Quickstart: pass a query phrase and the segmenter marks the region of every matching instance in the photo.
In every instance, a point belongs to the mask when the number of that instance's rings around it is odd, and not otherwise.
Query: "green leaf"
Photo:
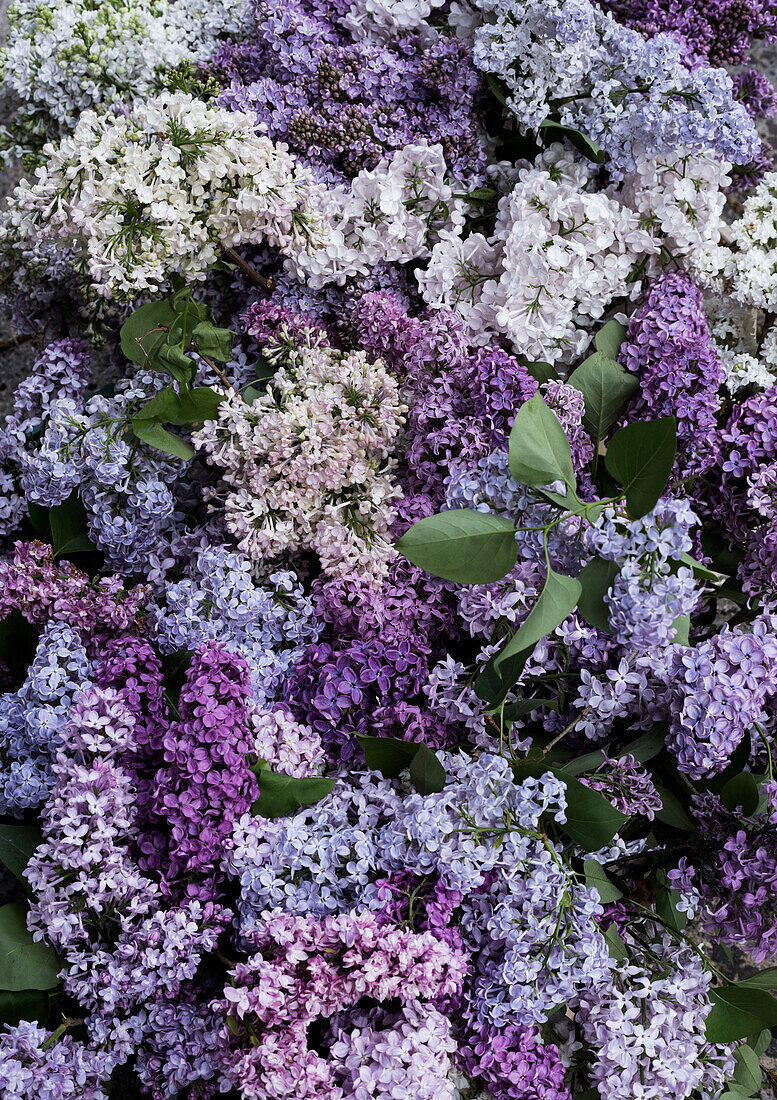
[[[733,1074],[733,1080],[744,1088],[750,1096],[761,1088],[763,1076],[758,1056],[752,1048],[746,1044],[739,1047],[735,1054],[736,1065]]]
[[[537,393],[520,407],[515,416],[509,440],[509,466],[512,476],[521,483],[532,486],[546,486],[561,479],[570,489],[576,489],[576,484],[569,441],[557,417]]]
[[[425,744],[419,744],[410,766],[410,777],[416,790],[423,795],[437,793],[443,790],[446,780],[446,774],[443,766],[433,751]]]
[[[42,541],[49,542],[51,537],[51,531],[49,519],[49,515],[50,509],[32,502],[28,501],[27,506],[29,516],[36,533]]]
[[[608,945],[610,956],[619,961],[625,961],[628,957],[628,951],[622,938],[618,932],[616,927],[613,923],[603,934],[604,938]]]
[[[620,570],[618,563],[596,556],[586,564],[577,578],[581,586],[581,593],[578,602],[578,612],[587,623],[605,633],[610,633],[609,608],[604,599]]]
[[[738,986],[746,986],[769,990],[777,990],[777,966],[772,966],[767,968],[739,981]]]
[[[688,646],[690,643],[689,637],[690,633],[691,620],[689,614],[677,616],[674,620],[672,624],[674,631],[673,644]]]
[[[59,961],[52,948],[47,943],[35,943],[26,925],[27,906],[23,903],[14,902],[0,907],[0,989],[11,990],[44,990],[52,988],[58,984]]]
[[[676,450],[676,424],[673,416],[647,421],[635,421],[618,430],[610,441],[605,459],[607,471],[624,487],[629,514],[634,519],[640,518],[654,507],[665,488],[673,466]]]
[[[530,375],[541,385],[549,381],[559,379],[559,375],[557,369],[552,365],[543,361],[537,361],[526,364],[527,369]]]
[[[477,584],[487,583],[500,579],[510,572],[517,560],[517,548],[514,525],[503,516],[466,509],[453,509],[419,520],[399,539],[395,547],[414,565],[446,580],[462,583]]]
[[[180,396],[171,386],[167,387],[160,391],[136,412],[132,422],[144,420],[162,423],[174,423],[180,409]]]
[[[49,520],[54,552],[57,557],[67,554],[92,551],[97,549],[88,534],[87,512],[75,490],[66,501],[59,505],[51,507],[49,511]]]
[[[539,640],[555,629],[575,608],[582,590],[579,581],[548,569],[548,574],[540,596],[527,617],[503,649],[494,658],[497,672],[507,659],[523,651],[533,648]]]
[[[314,804],[331,792],[336,780],[320,777],[294,778],[268,769],[263,760],[251,769],[257,777],[260,795],[251,808],[252,814],[268,818],[274,818],[294,813],[304,805]]]
[[[566,796],[567,802],[566,821],[561,827],[567,834],[586,851],[596,851],[609,843],[629,818],[619,811],[599,792],[588,787],[578,780],[566,775],[561,769],[553,768],[553,772],[566,783]]]
[[[733,811],[740,806],[744,816],[748,817],[755,813],[758,807],[760,795],[758,782],[751,773],[744,772],[730,778],[720,792],[720,797],[724,805],[728,810]]]
[[[44,991],[33,989],[23,990],[0,990],[0,1025],[7,1027],[16,1026],[21,1020],[37,1022],[41,1026],[45,1025],[50,1013],[49,995]]]
[[[180,405],[178,418],[175,423],[181,424],[198,423],[208,420],[217,419],[219,406],[225,398],[210,387],[198,387],[182,392],[179,396]]]
[[[709,1042],[718,1044],[732,1042],[777,1025],[777,1001],[770,993],[754,987],[738,984],[711,990],[712,1007],[706,1021],[706,1037]]]
[[[546,118],[539,126],[538,131],[544,131],[549,136],[551,141],[557,141],[565,137],[569,140],[575,149],[588,159],[597,164],[603,164],[606,158],[605,152],[594,140],[575,128]]]
[[[688,919],[686,914],[677,909],[680,898],[680,893],[670,887],[665,872],[658,872],[655,877],[657,884],[655,903],[656,912],[669,926],[677,931],[681,931],[686,927]]]
[[[500,705],[516,684],[522,672],[530,651],[523,651],[506,658],[497,669],[496,663],[499,653],[491,657],[475,680],[474,685],[474,691],[478,698],[487,703],[489,707],[496,707]]]
[[[141,365],[145,365],[153,360],[162,345],[167,342],[168,331],[177,318],[168,301],[158,301],[142,306],[129,317],[120,330],[121,349],[127,358]]]
[[[611,428],[618,420],[631,399],[640,388],[636,377],[625,370],[615,359],[597,351],[583,362],[569,377],[568,382],[583,394],[585,402],[584,426],[596,446],[607,437]]]
[[[655,816],[658,821],[677,829],[689,832],[696,832],[696,827],[690,819],[678,797],[667,788],[656,785],[656,789],[662,801],[662,808],[656,812]]]
[[[217,327],[207,322],[201,322],[193,329],[192,338],[195,346],[200,353],[218,361],[226,363],[231,361],[233,354],[234,335],[230,330]]]
[[[180,383],[188,385],[193,378],[196,368],[195,361],[189,356],[183,353],[177,344],[162,344],[157,351],[158,358],[165,366],[174,379]]]
[[[364,753],[368,767],[375,769],[388,778],[397,778],[405,768],[409,768],[410,777],[416,790],[422,794],[438,793],[445,787],[446,776],[444,768],[434,752],[424,743],[412,742],[391,738],[375,737],[357,734],[357,739]]]
[[[151,446],[166,453],[172,454],[176,457],[188,460],[194,457],[194,448],[178,436],[168,431],[158,423],[136,418],[131,421],[133,431],[136,437]]]
[[[595,335],[594,342],[597,351],[612,359],[617,359],[621,346],[627,334],[627,327],[618,321],[613,319],[606,323]]]
[[[0,824],[0,861],[26,886],[24,871],[35,850],[42,843],[42,829],[37,825],[22,825]]]
[[[726,575],[715,571],[705,566],[687,553],[682,553],[679,560],[685,565],[691,567],[696,578],[709,580],[715,582],[720,582]]]
[[[622,891],[609,880],[602,866],[597,860],[588,859],[584,861],[584,871],[586,879],[586,885],[596,889],[603,904],[615,901],[623,895]]]
[[[379,772],[388,778],[397,778],[404,769],[409,767],[419,747],[417,743],[389,737],[378,737],[356,734],[357,739],[364,753],[366,762],[368,767]]]
[[[769,1046],[772,1038],[771,1033],[768,1029],[763,1029],[759,1035],[749,1040],[749,1044],[755,1052],[758,1057],[765,1053]]]

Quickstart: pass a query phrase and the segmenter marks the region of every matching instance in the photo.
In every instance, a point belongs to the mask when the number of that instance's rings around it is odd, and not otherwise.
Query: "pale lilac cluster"
[[[119,1059],[104,1051],[90,1049],[66,1035],[57,1043],[49,1045],[52,1033],[36,1024],[23,1021],[5,1032],[0,1050],[0,1088],[6,1100],[31,1100],[35,1097],[48,1100],[107,1100],[110,1076]]]
[[[320,738],[313,730],[297,721],[283,705],[272,708],[248,707],[248,719],[253,740],[253,750],[258,758],[268,763],[276,771],[296,778],[314,774],[320,770],[324,763],[323,751]]]
[[[681,148],[696,152],[712,150],[725,159],[744,164],[757,154],[760,144],[755,128],[745,108],[737,101],[731,78],[723,69],[686,66],[681,43],[667,33],[646,40],[637,32],[621,25],[587,0],[555,0],[551,3],[519,0],[496,4],[495,0],[477,0],[475,7],[486,18],[475,31],[474,56],[477,67],[506,81],[508,102],[523,127],[536,129],[557,104],[560,122],[578,127],[607,151],[610,170],[616,178],[633,168],[635,151],[658,155]]]
[[[91,373],[91,357],[88,345],[81,340],[65,339],[49,344],[37,359],[30,374],[21,382],[14,395],[12,409],[0,429],[0,489],[0,521],[4,534],[15,531],[27,512],[27,501],[43,505],[60,503],[78,484],[77,472],[63,461],[62,456],[53,456],[61,465],[53,474],[57,487],[70,476],[70,489],[62,496],[58,490],[52,500],[49,495],[49,482],[36,476],[41,459],[38,452],[39,437],[49,420],[56,417],[60,407],[67,413],[82,395]]]
[[[761,617],[749,628],[723,626],[717,635],[693,648],[677,647],[673,652],[667,671],[670,723],[667,744],[676,757],[680,769],[696,779],[722,771],[734,750],[765,718],[765,708],[775,693],[775,671],[777,667],[777,639],[767,618]]]
[[[666,933],[654,939],[648,950],[633,952],[634,961],[622,962],[609,983],[586,991],[581,997],[575,1011],[584,1036],[596,1051],[591,1074],[603,1100],[632,1100],[636,1095],[691,1097],[697,1088],[708,1094],[717,1092],[733,1069],[733,1060],[727,1050],[706,1043],[705,1023],[710,1010],[709,991],[712,976],[689,946],[679,944]],[[661,958],[661,969],[657,975],[655,957]]]
[[[609,608],[609,622],[612,633],[620,642],[638,650],[663,647],[673,642],[678,618],[689,615],[699,600],[699,589],[690,566],[681,563],[693,546],[690,531],[699,521],[687,501],[664,499],[649,513],[637,521],[630,521],[611,506],[603,510],[586,534],[587,543],[602,557],[619,564],[619,570],[604,599]]]
[[[77,630],[63,622],[52,621],[44,629],[23,684],[17,691],[0,695],[0,812],[20,817],[30,808],[41,806],[50,794],[54,778],[52,767],[71,708],[78,694],[90,684],[93,669]]]
[[[208,642],[218,642],[243,657],[248,664],[252,695],[257,704],[263,705],[277,698],[284,680],[309,644],[317,640],[320,629],[311,604],[294,572],[285,569],[271,573],[262,586],[254,580],[249,559],[226,546],[203,545],[185,562],[185,576],[166,584],[150,610],[156,643],[164,653],[196,649]]]
[[[221,471],[225,526],[249,559],[268,564],[281,553],[316,551],[326,572],[337,575],[363,572],[381,579],[392,554],[388,536],[399,491],[389,476],[394,443],[402,425],[405,408],[400,399],[397,384],[380,361],[370,362],[365,352],[338,352],[311,330],[304,343],[290,347],[266,391],[250,404],[237,394],[228,395],[219,407],[218,419],[206,423],[193,439],[209,462]]]

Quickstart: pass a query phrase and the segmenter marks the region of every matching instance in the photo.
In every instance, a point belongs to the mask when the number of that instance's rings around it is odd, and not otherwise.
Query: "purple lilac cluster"
[[[754,40],[772,41],[777,33],[777,8],[772,0],[692,0],[691,4],[682,0],[608,0],[602,6],[613,12],[617,19],[648,37],[664,32],[668,32],[683,40],[690,61],[705,61],[715,66],[748,64]]]
[[[146,853],[143,864],[159,872],[164,895],[175,899],[196,898],[207,903],[220,896],[221,873],[218,865],[234,819],[245,813],[258,794],[255,778],[250,770],[248,756],[252,748],[247,716],[248,672],[244,659],[212,643],[195,652],[178,703],[180,718],[170,724],[162,736],[161,753],[163,762],[154,778],[151,806],[152,832],[142,839]]]
[[[727,944],[747,951],[758,962],[772,958],[777,950],[777,919],[774,888],[777,881],[777,787],[771,782],[763,786],[766,808],[748,816],[739,809],[729,810],[717,796],[710,794],[695,796],[693,806],[694,815],[699,820],[707,849],[704,859],[695,854],[681,857],[677,867],[668,874],[672,885],[686,895],[689,910],[697,914],[707,930]]]
[[[494,1100],[534,1100],[537,1096],[548,1100],[571,1100],[571,1094],[565,1082],[565,1069],[555,1044],[543,1044],[537,1029],[508,1026],[500,1030],[484,1027],[474,1029],[463,1037],[459,1047],[458,1056],[467,1075],[480,1080]]]
[[[630,321],[627,338],[620,348],[620,362],[639,379],[640,391],[628,409],[627,419],[647,419],[670,415],[676,418],[678,429],[678,475],[684,477],[706,471],[716,462],[720,447],[717,417],[722,408],[721,389],[727,375],[712,343],[701,292],[684,273],[670,273],[652,284],[646,293],[643,304]]]
[[[728,294],[741,255],[725,207],[770,164],[753,120],[775,112],[775,88],[750,62],[753,41],[777,38],[776,0],[471,0],[243,0],[227,40],[205,0],[193,15],[212,45],[157,77],[174,95],[130,96],[115,116],[83,115],[51,159],[82,151],[61,191],[50,167],[20,189],[0,225],[3,258],[38,216],[57,241],[18,256],[21,271],[60,280],[30,376],[15,392],[0,438],[0,863],[15,837],[31,849],[12,910],[26,915],[14,956],[49,961],[35,1022],[19,1020],[0,949],[0,1093],[14,1100],[140,1095],[205,1100],[569,1100],[595,1092],[603,1100],[690,1100],[737,1091],[732,1048],[705,1038],[718,998],[688,918],[760,962],[777,958],[777,788],[774,783],[777,553],[777,342],[771,316]],[[658,485],[664,445],[618,453],[617,429],[672,416],[678,429],[671,476]],[[760,288],[773,266],[771,213],[749,205],[754,245],[747,270]],[[454,509],[479,533],[449,572],[440,534]],[[78,0],[55,0],[52,37],[79,51]],[[31,284],[27,310],[13,269],[0,277],[27,332],[45,300]],[[421,519],[436,534],[412,562],[406,532]],[[94,246],[73,284],[75,222]],[[88,294],[132,283],[139,300],[94,302]],[[159,345],[138,355],[137,326],[150,315]],[[165,271],[195,271],[196,287],[162,286]],[[276,221],[276,244],[256,240],[256,216]],[[76,514],[86,525],[72,541],[58,536]],[[618,403],[624,367],[635,395]],[[496,660],[515,636],[516,658]]]
[[[317,169],[321,179],[340,182],[376,165],[383,157],[421,140],[442,145],[447,167],[455,178],[475,183],[483,176],[485,158],[476,115],[483,94],[481,80],[463,43],[446,36],[432,37],[412,30],[382,41],[350,34],[337,4],[296,0],[292,4],[271,0],[255,0],[255,22],[247,39],[222,46],[204,68],[224,85],[217,102],[234,110],[254,112],[273,139],[282,141]]]
[[[777,584],[777,492],[777,387],[745,399],[734,411],[721,433],[721,455],[713,486],[715,494],[714,507],[734,544],[743,550],[744,558],[738,572],[747,590],[773,590]]]

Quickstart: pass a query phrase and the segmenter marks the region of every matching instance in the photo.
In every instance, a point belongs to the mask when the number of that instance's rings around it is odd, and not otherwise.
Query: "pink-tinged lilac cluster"
[[[470,51],[454,38],[408,31],[380,41],[349,26],[337,4],[255,0],[255,22],[247,39],[223,46],[207,64],[207,71],[225,86],[217,102],[232,109],[252,112],[267,126],[269,136],[288,145],[326,180],[339,182],[357,175],[362,169],[373,169],[382,157],[422,141],[442,144],[445,160],[455,178],[469,182],[478,181],[485,169],[485,155],[476,114],[482,95],[482,80],[472,64]]]
[[[243,659],[212,643],[195,652],[180,694],[178,706],[180,717],[163,732],[161,748],[163,763],[154,777],[151,814],[158,826],[142,842],[145,852],[144,865],[159,874],[164,895],[173,899],[194,898],[206,903],[220,896],[223,876],[218,866],[234,820],[246,812],[259,793],[254,775],[250,770],[248,755],[253,749],[246,711],[248,691],[248,669]]]
[[[671,415],[676,418],[678,435],[677,470],[681,477],[699,473],[713,465],[719,452],[718,415],[722,404],[720,394],[727,373],[712,344],[701,292],[684,273],[669,273],[651,285],[641,306],[630,321],[627,337],[620,349],[620,361],[638,378],[640,391],[628,408],[628,419],[648,419]]]
[[[537,1029],[508,1026],[498,1030],[491,1027],[472,1028],[465,1033],[459,1044],[458,1059],[467,1077],[480,1080],[490,1096],[497,1100],[571,1100],[572,1095],[565,1081],[565,1069],[555,1044],[544,1044]]]
[[[697,795],[693,800],[693,813],[700,826],[703,849],[679,860],[677,868],[669,872],[669,879],[673,887],[685,894],[689,911],[697,916],[709,934],[727,944],[745,950],[757,963],[773,958],[777,951],[777,906],[774,901],[777,882],[777,786],[771,781],[763,785],[762,792],[766,797],[766,807],[748,816],[727,809],[719,797],[711,794]]]
[[[729,1048],[706,1043],[705,1025],[711,1006],[709,991],[712,975],[692,948],[665,934],[648,945],[631,944],[630,959],[620,963],[610,982],[590,988],[582,993],[575,1014],[585,1038],[595,1052],[590,1076],[603,1100],[634,1100],[634,1096],[670,1096],[685,1100],[693,1095],[716,1095],[734,1068]]]
[[[717,773],[724,769],[737,746],[752,733],[756,724],[763,721],[765,708],[777,690],[777,639],[768,618],[761,617],[749,628],[723,626],[718,634],[694,647],[675,646],[667,671],[669,694],[669,733],[667,744],[676,757],[679,769],[697,779]]]
[[[52,482],[36,477],[36,469],[41,460],[39,452],[40,438],[50,418],[62,410],[66,413],[76,408],[91,374],[91,355],[89,347],[84,341],[66,338],[49,344],[35,362],[31,371],[18,386],[13,397],[12,410],[0,427],[0,531],[6,535],[16,530],[26,514],[28,501],[45,506],[60,503],[79,484],[77,471],[62,455],[48,456],[59,463],[56,482],[57,491],[51,495]]]
[[[365,351],[341,352],[329,346],[321,332],[308,330],[304,341],[275,348],[278,368],[268,386],[249,403],[236,393],[228,394],[219,406],[218,418],[207,422],[192,438],[209,464],[219,470],[223,485],[211,495],[223,497],[223,518],[227,531],[248,558],[270,571],[272,561],[282,554],[314,552],[329,575],[346,576],[360,573],[379,584],[393,555],[389,535],[400,493],[392,478],[393,454],[406,411],[396,381],[380,360],[370,362]]]
[[[747,398],[736,407],[721,434],[720,480],[714,484],[714,513],[733,543],[744,551],[744,558],[738,570],[745,590],[756,592],[760,590],[772,591],[777,588],[777,387]]]
[[[23,683],[17,691],[0,695],[0,813],[21,817],[28,809],[40,806],[48,798],[54,779],[52,765],[73,704],[80,691],[89,686],[93,669],[77,630],[63,622],[54,620],[49,623],[41,634],[35,654]]]
[[[430,934],[382,926],[369,911],[315,919],[272,910],[264,913],[248,936],[253,952],[247,961],[236,965],[219,1006],[227,1022],[220,1056],[222,1071],[246,1100],[285,1100],[290,1096],[320,1100],[367,1096],[380,1100],[403,1094],[433,1100],[445,1095],[450,1056],[455,1048],[448,1021],[427,1002],[459,992],[467,971],[467,955]],[[311,1045],[311,1030],[320,1027],[327,1058]],[[376,1005],[372,1012],[359,1011],[362,1003]]]
[[[0,619],[16,609],[33,625],[43,625],[50,621],[64,622],[78,629],[88,641],[96,640],[106,632],[120,632],[137,630],[141,624],[147,593],[143,586],[129,587],[119,574],[91,578],[71,562],[55,559],[52,547],[40,541],[15,543],[13,557],[0,562]]]

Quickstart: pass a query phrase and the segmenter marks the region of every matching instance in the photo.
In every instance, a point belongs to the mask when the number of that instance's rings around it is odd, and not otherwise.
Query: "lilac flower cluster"
[[[708,963],[699,930],[767,965],[777,959],[777,741],[777,298],[777,188],[755,120],[774,112],[775,91],[750,56],[755,41],[777,39],[776,0],[242,0],[225,14],[209,0],[123,0],[92,13],[89,0],[58,0],[51,16],[22,0],[0,92],[22,94],[21,113],[0,141],[40,155],[35,181],[21,181],[0,220],[0,298],[37,351],[0,427],[0,883],[13,904],[0,907],[0,1092],[4,1096],[384,1100],[691,1100],[738,1093],[763,1041],[726,1014],[725,975]]]
[[[725,371],[712,344],[701,293],[684,273],[672,273],[652,284],[646,293],[643,304],[631,319],[627,339],[621,346],[620,361],[639,378],[640,391],[628,410],[629,419],[642,419],[672,415],[677,419],[679,441],[678,474],[686,476],[703,472],[715,463],[719,450],[717,417],[722,405],[720,391],[725,378]]]
[[[228,43],[214,54],[205,69],[225,86],[217,102],[234,110],[254,112],[274,140],[283,142],[317,169],[319,177],[329,182],[355,177],[361,169],[372,169],[385,154],[424,140],[442,145],[446,162],[454,178],[476,182],[483,174],[485,159],[475,112],[482,94],[480,79],[464,44],[448,37],[433,38],[420,32],[407,31],[384,41],[357,36],[343,23],[338,6],[298,0],[291,4],[270,0],[255,0],[255,22],[247,39]]]

